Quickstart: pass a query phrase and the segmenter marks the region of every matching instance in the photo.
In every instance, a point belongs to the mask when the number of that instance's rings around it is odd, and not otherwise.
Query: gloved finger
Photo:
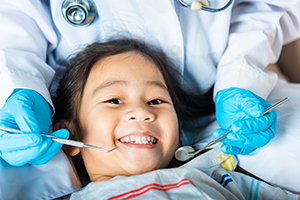
[[[40,130],[43,134],[48,134],[50,126],[52,123],[51,119],[52,113],[51,107],[48,103],[46,99],[36,91],[27,89],[23,89],[19,91],[19,96],[17,96],[20,101],[24,101],[26,105],[30,108],[34,115],[37,122],[33,121],[32,122],[38,125],[38,126]]]
[[[3,151],[7,151],[24,150],[29,148],[34,147],[40,144],[43,140],[41,136],[37,134],[25,133],[21,134],[17,134],[9,133],[5,131],[0,131],[0,150]]]
[[[31,161],[30,160],[30,164],[37,165],[45,164],[46,163],[50,160],[55,157],[61,148],[63,144],[53,141],[53,142],[47,151],[42,155],[41,155],[35,159]],[[57,137],[66,139],[69,138],[69,134],[68,130],[64,129],[60,129],[60,130],[54,132],[50,135]]]
[[[246,155],[256,150],[256,148],[248,148],[246,149],[240,148],[233,146],[223,144],[221,147],[221,151],[224,153],[232,155],[237,155],[239,154]]]
[[[217,93],[215,101],[216,101],[216,106],[225,106],[230,107],[241,110],[249,116],[257,117],[263,115],[263,106],[262,108],[260,97],[256,95],[250,91],[244,89],[236,88],[230,88],[219,91],[218,93]],[[218,109],[222,110],[224,109],[220,108],[215,110],[220,110]]]
[[[37,165],[41,165],[46,163],[50,160],[55,157],[61,148],[63,144],[59,143],[53,141],[51,145],[47,151],[43,154],[42,154],[36,158],[30,161],[29,164]]]
[[[248,91],[247,95],[241,95],[240,100],[237,102],[240,102],[240,104],[239,106],[241,110],[249,116],[256,117],[263,116],[264,111],[264,107],[261,105],[261,101],[255,95],[249,91]]]
[[[236,147],[244,149],[251,148],[259,148],[265,145],[273,138],[275,134],[273,130],[271,129],[266,129],[268,130],[254,133],[240,134],[236,134],[232,132],[227,135],[227,136],[222,142],[227,145]]]
[[[3,159],[11,165],[14,166],[22,166],[28,163],[32,160],[34,159],[45,152],[52,142],[51,138],[46,138],[41,144],[34,147],[31,147],[23,150],[9,151],[1,151],[0,154]]]
[[[9,128],[16,129],[18,130],[19,128],[15,121],[15,120],[11,114],[6,112],[3,112],[3,109],[0,109],[0,127],[5,127]]]
[[[271,130],[273,129],[268,129],[265,131],[253,133],[241,134],[237,134],[233,132],[230,132],[221,142],[227,145],[233,146],[239,148],[247,148],[254,147],[256,148],[261,147],[268,143],[275,135],[275,133]],[[224,133],[228,131],[224,129],[216,129],[213,133],[213,137],[216,138],[224,134]]]
[[[220,128],[219,129],[215,129],[213,132],[213,136],[215,139],[221,136],[227,132],[229,130]],[[221,141],[223,141],[222,139]]]
[[[68,130],[66,129],[60,129],[56,131],[50,134],[50,135],[60,138],[68,139],[70,134]]]
[[[15,99],[11,100],[7,102],[7,107],[14,118],[19,127],[22,132],[29,132],[40,133],[40,128],[39,128],[35,114],[32,108],[29,104],[25,103],[27,101],[23,99],[25,97],[22,97],[22,96]]]
[[[272,124],[276,124],[277,118],[277,112],[274,110],[270,112],[263,116],[255,118],[249,118],[241,120],[236,121],[232,124],[231,128],[235,134],[243,134],[256,132],[260,132],[265,130],[269,128]]]

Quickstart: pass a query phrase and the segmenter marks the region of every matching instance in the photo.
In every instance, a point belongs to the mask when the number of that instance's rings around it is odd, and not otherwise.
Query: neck
[[[91,179],[92,182],[104,181],[111,180],[109,179],[114,178],[114,176],[104,175],[99,175],[97,176],[96,176],[92,178]]]

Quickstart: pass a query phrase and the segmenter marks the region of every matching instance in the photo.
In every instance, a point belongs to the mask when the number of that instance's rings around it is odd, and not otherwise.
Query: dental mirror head
[[[187,161],[193,158],[195,154],[194,155],[195,150],[190,146],[184,146],[179,148],[178,148],[175,153],[175,158],[180,161]]]

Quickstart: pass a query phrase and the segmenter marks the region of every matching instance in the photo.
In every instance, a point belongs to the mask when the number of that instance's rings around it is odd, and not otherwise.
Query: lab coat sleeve
[[[264,98],[267,97],[277,82],[277,76],[275,73],[264,71],[264,69],[268,64],[276,62],[280,54],[283,45],[296,39],[300,34],[299,22],[300,16],[300,5],[299,1],[276,1],[272,0],[258,1],[237,1],[233,4],[230,30],[227,47],[218,65],[217,76],[214,91],[214,97],[218,91],[231,87],[235,87],[247,89]]]
[[[3,106],[6,100],[15,88],[26,88],[34,90],[38,92],[51,104],[51,99],[48,89],[55,73],[53,69],[49,66],[46,63],[47,52],[55,47],[56,35],[52,28],[50,15],[45,5],[42,4],[41,1],[36,1],[32,2],[25,0],[23,1],[0,1],[0,67],[0,89],[1,93],[0,98],[0,108]]]

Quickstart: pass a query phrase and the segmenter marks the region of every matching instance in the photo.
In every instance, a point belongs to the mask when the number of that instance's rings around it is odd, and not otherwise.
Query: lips
[[[127,135],[127,136],[120,138],[119,141],[126,144],[137,144],[144,145],[142,144],[147,145],[153,145],[157,143],[158,139],[152,136],[148,135]]]

